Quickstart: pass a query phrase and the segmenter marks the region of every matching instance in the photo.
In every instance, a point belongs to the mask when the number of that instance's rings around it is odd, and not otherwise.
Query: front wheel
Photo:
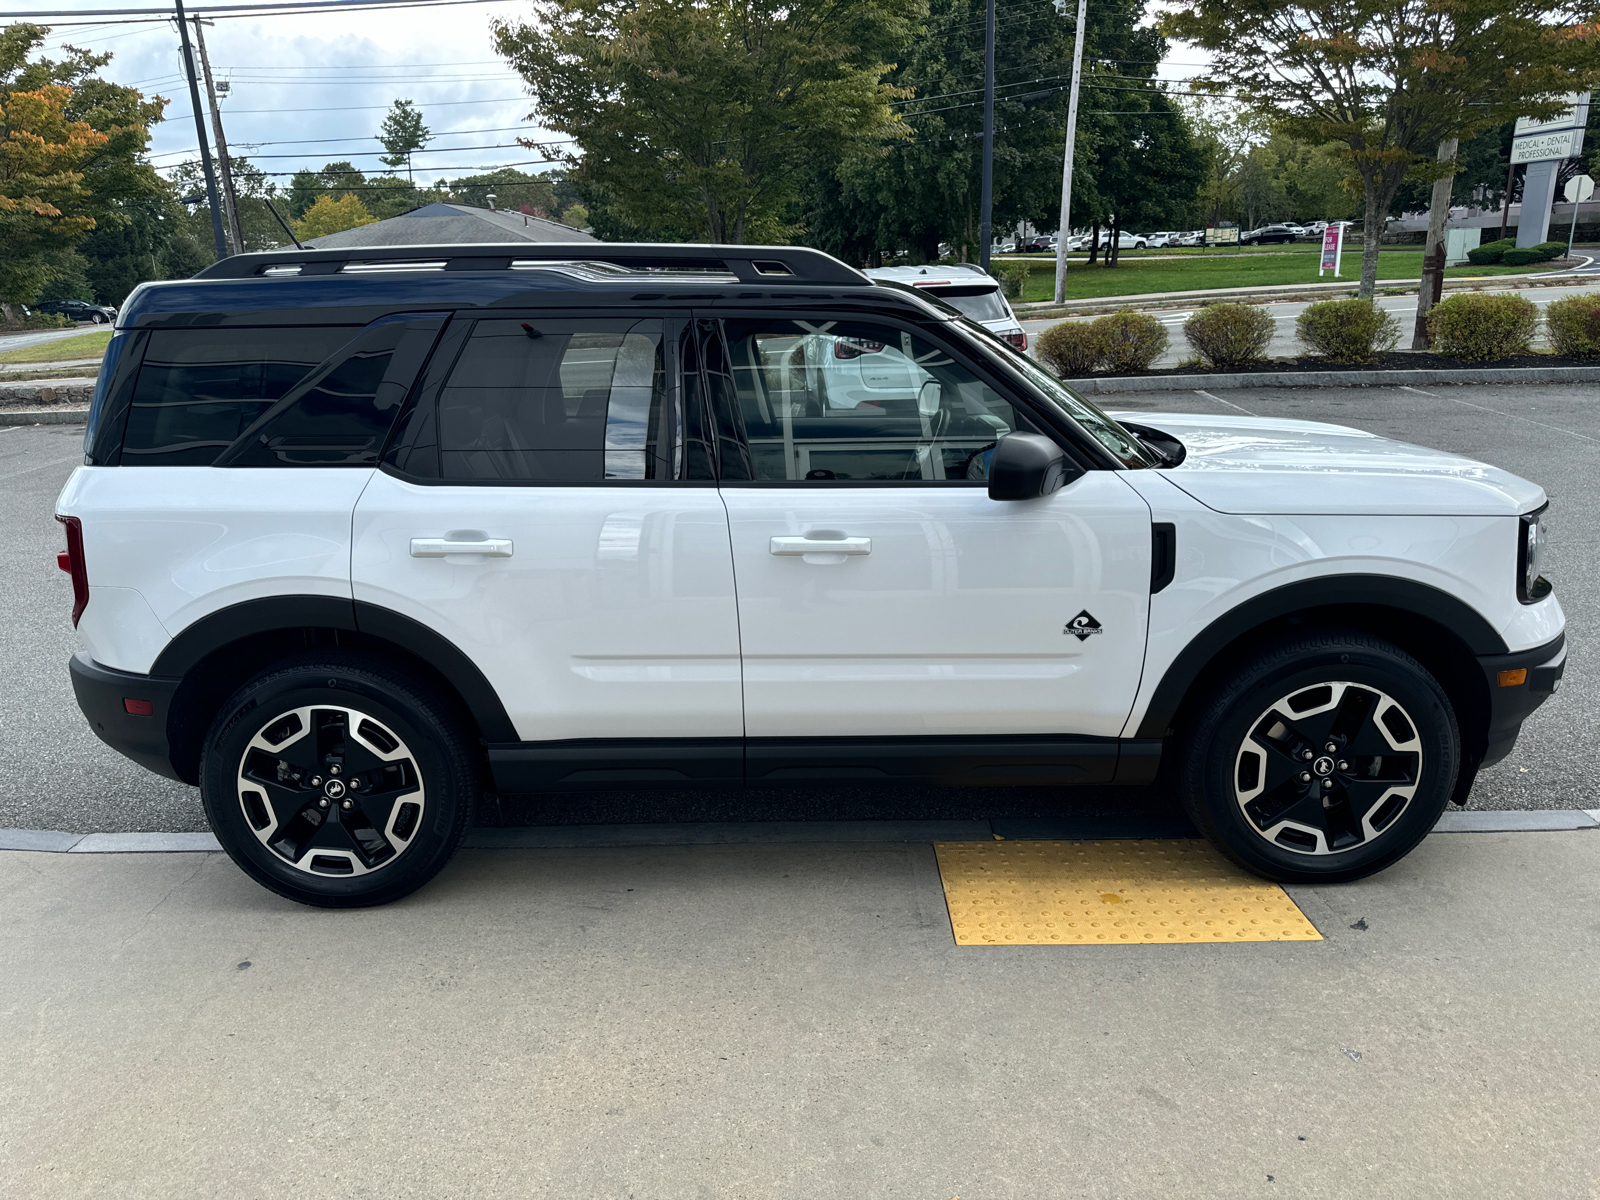
[[[1460,735],[1451,705],[1442,688],[1421,664],[1394,645],[1366,633],[1329,631],[1286,640],[1257,654],[1221,683],[1202,706],[1184,743],[1184,800],[1193,821],[1216,847],[1247,870],[1279,882],[1337,882],[1360,878],[1388,867],[1411,851],[1433,827],[1453,790],[1460,759]]]
[[[420,888],[446,865],[462,838],[476,798],[476,771],[460,718],[419,680],[356,656],[330,653],[297,657],[268,670],[244,686],[222,707],[205,739],[200,770],[203,803],[214,833],[235,862],[261,885],[298,902],[324,907],[358,907],[386,903]]]

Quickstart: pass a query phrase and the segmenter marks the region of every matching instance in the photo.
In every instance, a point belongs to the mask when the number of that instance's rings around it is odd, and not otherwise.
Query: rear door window
[[[550,319],[538,315],[525,320],[478,320],[438,399],[439,458],[443,479],[458,482],[573,483],[668,480],[680,477],[671,405],[667,403],[663,321],[658,318]]]

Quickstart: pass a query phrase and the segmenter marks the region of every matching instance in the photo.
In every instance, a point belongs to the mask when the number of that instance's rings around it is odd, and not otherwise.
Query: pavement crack
[[[196,864],[184,878],[174,881],[141,917],[136,927],[130,931],[118,944],[116,954],[120,955],[127,945],[143,931],[155,914],[175,892],[191,883],[205,867],[206,855],[196,855]]]

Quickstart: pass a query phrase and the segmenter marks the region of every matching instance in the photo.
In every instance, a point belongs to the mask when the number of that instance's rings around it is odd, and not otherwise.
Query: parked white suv
[[[900,283],[935,297],[1024,352],[1028,347],[1027,335],[1006,298],[999,281],[974,264],[934,264],[926,266],[909,266],[867,269],[864,273],[870,279]]]
[[[921,289],[870,279],[819,252],[790,248],[513,245],[285,251],[228,258],[189,281],[144,285],[124,305],[96,389],[81,466],[59,497],[82,650],[70,663],[79,703],[98,736],[150,769],[199,787],[213,830],[240,866],[265,886],[308,904],[354,907],[406,895],[444,866],[483,795],[609,788],[1149,784],[1175,789],[1202,831],[1239,864],[1274,880],[1350,880],[1394,863],[1513,741],[1522,720],[1554,690],[1564,668],[1563,613],[1539,572],[1541,488],[1492,467],[1336,426],[1240,417],[1104,414],[1000,339]]]

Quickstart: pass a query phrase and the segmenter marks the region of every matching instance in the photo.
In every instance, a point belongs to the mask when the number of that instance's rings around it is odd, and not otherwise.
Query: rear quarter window
[[[346,325],[259,329],[153,330],[131,401],[121,455],[123,465],[208,465],[305,376],[358,332]]]

